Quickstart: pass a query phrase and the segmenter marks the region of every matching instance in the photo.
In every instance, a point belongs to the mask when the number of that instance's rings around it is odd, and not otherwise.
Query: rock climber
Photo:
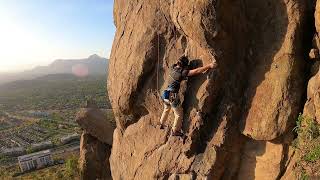
[[[187,80],[187,77],[194,76],[199,74],[204,73],[208,70],[216,67],[217,66],[216,61],[213,61],[213,62],[202,67],[199,67],[195,69],[189,70],[189,61],[187,57],[183,56],[178,59],[178,60],[176,64],[175,64],[171,67],[168,81],[168,85],[167,89],[164,90],[161,96],[162,99],[164,104],[164,109],[162,115],[160,119],[160,129],[164,129],[164,125],[167,119],[171,109],[172,107],[175,117],[173,127],[171,132],[171,136],[182,136],[181,129],[183,118],[183,108],[181,107],[181,103],[178,95],[180,87],[180,85],[183,80]]]

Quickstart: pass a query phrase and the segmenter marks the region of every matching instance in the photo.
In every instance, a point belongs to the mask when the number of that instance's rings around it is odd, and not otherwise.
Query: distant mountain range
[[[81,59],[60,59],[56,60],[48,66],[38,66],[31,70],[26,71],[19,73],[0,73],[0,84],[1,84],[18,80],[28,80],[51,74],[75,74],[79,73],[83,75],[83,74],[94,75],[106,75],[107,73],[108,59],[99,56],[95,54],[87,58]]]

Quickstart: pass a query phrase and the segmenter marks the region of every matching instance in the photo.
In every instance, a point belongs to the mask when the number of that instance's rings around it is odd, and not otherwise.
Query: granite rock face
[[[84,129],[90,134],[96,138],[100,141],[109,145],[112,145],[112,142],[113,132],[115,128],[113,124],[110,122],[103,111],[97,108],[93,108],[91,107],[89,108],[82,108],[77,114],[76,120],[82,129]]]
[[[310,118],[311,118],[315,119],[319,124],[320,122],[320,80],[319,59],[320,41],[319,43],[320,23],[320,1],[316,1],[315,13],[314,14],[316,31],[314,35],[312,44],[312,48],[309,54],[310,59],[314,61],[316,61],[313,65],[311,69],[311,74],[313,75],[309,81],[308,83],[307,92],[307,100],[304,107],[304,115]]]
[[[80,147],[80,151],[79,166],[81,179],[87,180],[92,179],[99,179],[110,180],[112,179],[111,174],[110,168],[110,164],[108,160],[111,152],[111,145],[108,145],[101,142],[94,137],[89,134],[85,132],[84,131],[81,137]]]
[[[309,22],[311,22],[312,9],[308,1],[300,0],[270,0],[260,1],[252,0],[232,1],[199,0],[189,1],[181,0],[163,1],[131,0],[133,1],[114,0],[114,19],[117,30],[114,39],[109,68],[108,89],[117,124],[113,137],[113,146],[110,162],[113,179],[166,179],[170,178],[203,179],[234,179],[264,177],[277,180],[285,169],[288,158],[288,143],[285,137],[289,137],[296,118],[301,111],[304,103],[303,95],[306,90],[307,73],[306,58],[309,50],[305,43],[311,43]],[[166,79],[170,67],[181,55],[187,55],[194,65],[208,64],[215,58],[219,68],[206,74],[193,77],[183,84],[181,94],[183,98],[184,117],[183,130],[187,136],[183,138],[169,136],[169,129],[160,130],[157,126],[162,110],[159,94],[167,86]],[[170,127],[172,122],[168,121]]]
[[[112,122],[108,120],[111,117],[107,117],[107,113],[102,110],[100,110],[94,102],[88,102],[86,108],[82,108],[77,114],[76,121],[80,126],[84,130],[81,136],[80,145],[80,153],[79,164],[80,176],[82,180],[100,179],[107,180],[112,179],[111,174],[109,159],[111,154],[113,133],[115,126]]]

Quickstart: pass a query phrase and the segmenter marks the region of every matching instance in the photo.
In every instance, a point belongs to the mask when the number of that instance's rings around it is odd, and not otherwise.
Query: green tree
[[[78,160],[78,158],[76,156],[72,156],[66,160],[66,172],[67,176],[71,177],[75,177],[79,175]]]

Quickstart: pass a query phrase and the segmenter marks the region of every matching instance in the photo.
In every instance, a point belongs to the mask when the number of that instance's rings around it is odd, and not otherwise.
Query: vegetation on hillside
[[[8,167],[0,167],[0,179],[11,180],[17,179],[32,180],[49,180],[58,179],[69,180],[80,179],[79,177],[78,160],[79,156],[75,154],[69,154],[63,159],[66,159],[64,164],[56,165],[36,171],[28,173],[16,177],[12,177],[18,172],[19,172],[19,167],[16,165]]]
[[[107,100],[106,87],[105,83],[106,81],[106,76],[92,76],[81,78],[71,75],[51,75],[33,80],[17,81],[0,86],[0,109],[8,111],[17,110],[62,110],[79,108],[88,99],[94,99],[101,108],[109,108],[111,107]]]
[[[113,118],[112,111],[107,109],[111,107],[108,101],[106,91],[106,77],[102,75],[92,76],[82,78],[67,74],[54,74],[31,80],[18,81],[2,85],[0,85],[0,147],[9,149],[19,147],[23,147],[28,154],[39,150],[35,145],[50,141],[54,144],[50,148],[63,152],[70,147],[78,145],[78,142],[73,142],[69,144],[63,144],[60,138],[66,137],[77,132],[79,135],[82,131],[75,121],[75,116],[80,107],[84,106],[87,100],[95,100],[100,108],[106,109],[107,116],[112,122]],[[17,165],[17,159],[16,155],[4,155],[0,157],[0,179],[77,179],[79,175],[77,160],[79,156],[72,156],[65,160],[65,164],[55,166],[23,175],[16,178],[10,177],[14,174],[20,171]]]
[[[21,124],[6,130],[1,131],[0,139],[0,143],[1,147],[11,148],[16,147],[16,143],[11,142],[13,140],[28,149],[29,146],[34,143],[40,143],[46,141],[51,141],[56,144],[58,144],[60,138],[69,134],[72,134],[76,132],[80,133],[81,131],[77,124],[73,121],[65,121],[65,119],[57,114],[45,118],[41,118],[37,120],[30,122],[26,122],[26,121]],[[32,150],[29,151],[32,152]]]
[[[296,122],[297,126],[293,129],[298,135],[297,139],[294,142],[294,146],[296,147],[296,151],[298,156],[298,161],[295,168],[296,174],[298,179],[306,180],[311,179],[315,177],[320,177],[320,125],[315,122],[312,118],[305,117],[300,114]]]

